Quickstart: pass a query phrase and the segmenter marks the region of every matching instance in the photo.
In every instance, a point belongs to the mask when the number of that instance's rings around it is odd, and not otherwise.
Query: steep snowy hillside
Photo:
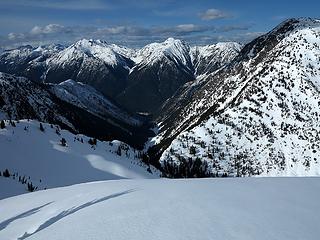
[[[116,52],[105,42],[97,40],[89,40],[83,39],[70,46],[47,60],[48,69],[45,76],[45,82],[59,83],[68,79],[71,79],[91,85],[107,96],[114,97],[124,89],[126,85],[127,76],[131,67],[134,65],[133,61]]]
[[[163,145],[159,148],[166,149],[159,160],[170,176],[191,176],[195,175],[222,176],[230,175],[234,176],[263,175],[320,175],[320,136],[320,113],[319,109],[320,99],[319,89],[320,67],[320,21],[311,19],[292,19],[283,23],[266,35],[262,36],[245,46],[233,62],[225,68],[213,74],[209,75],[204,79],[205,83],[192,95],[192,99],[185,104],[182,100],[172,112],[164,115],[161,136]]]
[[[128,77],[128,83],[125,89],[116,99],[124,106],[132,111],[149,112],[156,113],[161,105],[165,100],[173,95],[176,90],[186,82],[194,80],[194,70],[189,52],[190,52],[190,48],[188,44],[183,41],[170,38],[161,43],[153,43],[148,45],[141,49],[138,53],[140,60],[136,60],[139,62],[131,71]]]
[[[250,239],[269,240],[317,240],[320,234],[319,224],[320,220],[319,198],[320,178],[247,178],[240,179],[167,180],[163,179],[151,180],[123,180],[100,182],[83,184],[37,192],[0,200],[1,211],[0,218],[0,239],[22,239],[39,240],[48,239],[52,240],[69,239],[85,240],[92,239],[141,239],[194,240],[213,239],[220,240],[231,239],[246,240]]]
[[[65,130],[61,130],[58,126],[42,123],[43,129],[41,130],[40,123],[36,121],[29,121],[23,120],[19,122],[15,122],[15,127],[6,121],[6,127],[0,130],[0,150],[1,154],[0,165],[0,171],[3,173],[7,168],[10,173],[16,175],[10,177],[11,182],[19,183],[19,177],[25,176],[28,183],[32,183],[38,190],[60,186],[65,186],[73,184],[99,180],[106,180],[128,178],[154,178],[159,177],[159,172],[152,168],[152,173],[147,171],[148,166],[144,165],[139,158],[141,153],[128,146],[127,144],[117,141],[107,142],[101,142],[82,135],[75,135]],[[1,185],[1,194],[7,194],[7,191],[12,191],[11,186]],[[25,192],[27,187],[27,184],[21,189],[22,182],[18,187]]]
[[[109,100],[104,96],[92,87],[88,85],[78,82],[69,79],[57,85],[53,84],[50,85],[50,91],[56,96],[62,100],[69,103],[84,109],[102,118],[109,119],[110,117],[118,119],[130,125],[135,125],[140,126],[144,123],[131,116],[127,113],[116,106]]]
[[[196,46],[191,48],[190,53],[194,67],[195,71],[195,75],[199,75],[204,74],[208,72],[210,73],[215,71],[229,63],[238,55],[241,49],[241,45],[237,43],[233,42],[222,42],[217,44],[202,46]]]
[[[63,109],[59,105],[52,97],[50,93],[45,90],[41,85],[30,81],[22,77],[15,77],[11,75],[0,72],[0,119],[21,119],[23,118],[36,119],[47,122],[53,122],[69,128],[74,129],[73,124],[69,122],[63,113]]]
[[[16,49],[6,50],[0,54],[0,72],[3,72],[16,75],[17,76],[24,76],[35,81],[42,81],[43,75],[46,69],[46,65],[45,60],[62,50],[65,47],[55,44],[51,44],[53,45],[48,45],[36,47],[28,46],[22,46]]]
[[[141,148],[148,137],[154,134],[149,130],[149,126],[146,121],[142,121],[111,104],[97,92],[91,88],[84,85],[79,84],[74,88],[66,83],[55,87],[33,82],[21,77],[15,77],[8,74],[0,73],[0,120],[5,119],[34,119],[45,122],[57,124],[75,133],[81,133],[104,140],[111,140],[115,139],[123,141],[135,147]],[[56,88],[55,95],[50,91],[50,88]],[[96,113],[101,110],[99,114]]]

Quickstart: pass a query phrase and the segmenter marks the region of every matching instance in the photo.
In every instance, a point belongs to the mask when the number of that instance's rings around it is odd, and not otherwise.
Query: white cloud
[[[198,25],[190,23],[171,26],[153,26],[149,27],[126,25],[119,25],[100,28],[92,26],[65,26],[58,24],[50,24],[43,26],[35,25],[30,31],[22,33],[11,33],[6,36],[0,37],[0,45],[7,46],[16,46],[29,44],[35,46],[41,44],[57,43],[68,44],[83,38],[89,38],[106,40],[112,43],[129,44],[132,46],[140,46],[150,42],[161,41],[169,37],[173,37],[185,39],[189,39],[193,42],[205,41],[209,43],[209,39],[199,40],[199,36],[204,34],[212,38],[211,43],[217,38],[217,35],[230,33],[234,36],[239,31],[249,30],[250,26],[232,25],[228,26],[202,25]],[[250,38],[251,36],[242,35],[243,38]]]
[[[11,40],[15,40],[24,39],[25,35],[22,33],[9,33],[8,35],[8,39]]]
[[[206,11],[199,14],[201,19],[204,20],[208,20],[221,19],[230,17],[231,16],[227,13],[223,11],[216,9],[212,8],[207,10]]]
[[[50,24],[43,27],[35,26],[31,29],[30,34],[36,35],[43,34],[47,34],[63,32],[65,29],[65,27],[61,25],[57,24]]]
[[[177,25],[176,27],[177,31],[182,32],[192,32],[201,30],[201,27],[193,24],[180,24],[182,25]]]

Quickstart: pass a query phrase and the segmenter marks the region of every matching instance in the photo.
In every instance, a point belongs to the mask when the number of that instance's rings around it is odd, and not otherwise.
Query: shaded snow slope
[[[116,139],[128,143],[132,146],[141,148],[148,136],[152,133],[148,130],[147,123],[142,124],[142,121],[111,103],[108,99],[89,86],[84,84],[67,81],[61,85],[56,86],[38,83],[34,82],[22,77],[18,77],[0,72],[0,120],[5,119],[33,119],[45,122],[58,124],[63,128],[70,130],[74,133],[82,133],[89,136],[105,140],[112,140]],[[50,86],[56,90],[54,95],[50,90]]]
[[[199,240],[208,239],[223,240],[227,239],[248,240],[317,240],[320,234],[319,224],[320,220],[319,198],[320,178],[249,178],[241,179],[162,180],[123,180],[89,183],[37,192],[6,199],[0,201],[1,210],[0,221],[0,238],[9,240],[20,239],[34,240],[39,239],[76,239],[80,240],[95,239],[150,239]]]
[[[159,172],[154,170],[154,174],[149,173],[146,166],[138,158],[139,152],[125,144],[118,141],[106,142],[97,141],[97,145],[92,145],[87,142],[91,138],[81,135],[75,135],[65,130],[61,130],[56,126],[42,123],[45,132],[40,131],[40,123],[36,121],[28,121],[24,120],[16,123],[16,127],[11,126],[7,121],[5,129],[0,129],[0,150],[1,154],[0,163],[0,171],[7,169],[13,174],[16,173],[20,176],[30,177],[30,182],[39,189],[48,188],[98,180],[104,180],[128,178],[154,178],[159,176]],[[8,188],[2,186],[1,191],[4,195]],[[61,141],[63,137],[66,141],[66,146],[62,146]]]
[[[16,77],[12,75],[0,72],[0,119],[37,119],[41,121],[59,123],[60,125],[67,126],[72,129],[74,129],[74,125],[69,121],[68,116],[63,110],[60,104],[51,97],[53,96],[40,85],[29,80],[23,77]]]
[[[106,118],[110,117],[110,116],[123,122],[132,125],[142,125],[142,122],[135,118],[131,116],[127,113],[115,105],[109,100],[104,96],[92,87],[88,85],[69,79],[59,84],[53,85],[55,84],[50,85],[50,89],[57,97],[66,102],[70,103],[86,110],[100,117]]]

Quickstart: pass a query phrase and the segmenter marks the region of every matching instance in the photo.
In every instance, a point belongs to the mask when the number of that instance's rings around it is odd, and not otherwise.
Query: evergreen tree
[[[30,183],[27,183],[27,188],[29,192],[33,192],[34,191],[38,188],[32,185],[34,184]]]
[[[196,147],[194,146],[190,146],[189,151],[190,154],[195,155],[196,153]]]
[[[8,169],[5,169],[4,173],[3,171],[3,176],[6,177],[10,177],[10,173]]]
[[[97,143],[97,139],[95,138],[90,138],[88,141],[89,144],[92,145],[96,145]]]
[[[122,152],[121,151],[121,147],[119,145],[116,151],[116,154],[120,156],[121,156]]]
[[[97,145],[97,139],[95,138],[90,138],[88,142],[90,145]]]
[[[40,129],[43,133],[45,130],[43,126],[41,122],[40,125]]]
[[[2,129],[6,128],[5,127],[5,123],[4,120],[1,120],[0,127]]]
[[[11,126],[16,127],[16,125],[14,121],[10,120],[10,122]]]
[[[66,147],[64,146],[66,146],[66,140],[67,139],[63,138],[60,140],[62,146]]]

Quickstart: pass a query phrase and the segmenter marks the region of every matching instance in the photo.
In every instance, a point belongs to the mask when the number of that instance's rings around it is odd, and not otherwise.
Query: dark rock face
[[[128,78],[128,85],[122,93],[117,97],[117,101],[123,106],[131,111],[138,112],[150,112],[156,114],[162,104],[177,91],[178,88],[187,82],[194,80],[193,73],[185,70],[184,66],[177,66],[171,62],[158,62],[150,66],[143,66],[133,70],[133,71]]]
[[[138,54],[142,59],[132,70],[128,77],[128,82],[125,90],[116,98],[120,103],[131,111],[149,112],[157,116],[160,106],[177,91],[177,89],[187,82],[191,81],[195,79],[194,70],[190,55],[190,48],[188,44],[183,41],[170,38],[161,43],[152,43],[139,50]]]
[[[126,87],[127,77],[129,70],[119,66],[112,67],[101,61],[97,59],[92,59],[86,56],[83,56],[76,59],[72,59],[72,60],[66,63],[54,65],[51,65],[46,74],[45,82],[52,83],[59,83],[64,81],[68,79],[72,79],[92,86],[103,93],[105,95],[109,97],[114,97],[118,94]]]

